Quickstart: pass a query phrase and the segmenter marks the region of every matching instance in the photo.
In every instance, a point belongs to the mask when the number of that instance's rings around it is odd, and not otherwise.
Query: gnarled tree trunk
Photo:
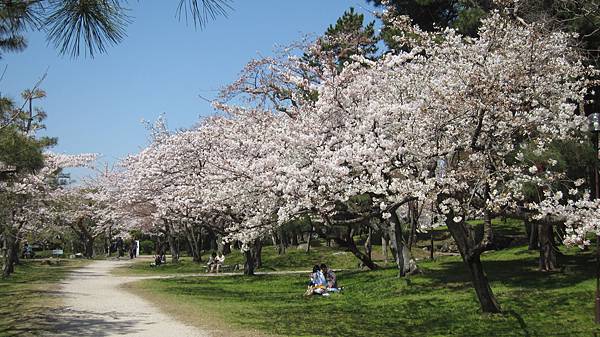
[[[86,258],[91,259],[94,257],[94,245],[95,237],[91,236],[84,236],[82,239],[84,246],[84,253]]]
[[[369,226],[367,230],[368,231],[368,235],[366,240],[365,241],[364,246],[366,255],[370,258],[368,259],[372,259],[372,228]]]
[[[554,241],[553,228],[551,224],[543,223],[539,223],[537,227],[538,227],[539,247],[540,254],[539,263],[540,270],[545,271],[555,271],[557,268],[557,262],[556,245]]]
[[[339,238],[333,239],[342,246],[346,246],[351,253],[361,261],[362,265],[367,267],[372,270],[378,269],[380,268],[369,256],[362,252],[357,248],[356,243],[353,238],[354,234],[354,228],[350,225],[349,225],[345,234],[342,234],[344,238]],[[329,216],[325,214],[321,214],[321,216],[326,223],[329,228],[334,228],[333,223]],[[353,219],[351,223],[358,224]],[[344,225],[348,225],[347,221]],[[339,224],[339,222],[336,223]]]
[[[531,250],[537,250],[539,247],[539,235],[538,223],[535,221],[531,221],[527,218],[525,218],[524,223],[525,225],[528,238],[528,249]]]
[[[410,230],[409,237],[407,242],[409,251],[412,249],[413,245],[415,245],[417,241],[417,232],[418,220],[420,215],[418,201],[415,200],[408,203],[409,212],[410,226]]]
[[[491,214],[485,211],[484,220],[484,231],[482,240],[477,240],[476,234],[475,230],[466,223],[463,216],[459,222],[454,222],[455,214],[452,210],[447,215],[446,223],[450,232],[456,243],[466,266],[468,267],[470,274],[482,311],[489,313],[500,313],[501,309],[492,291],[480,260],[481,253],[488,249],[491,245],[493,241],[493,236],[491,224]]]
[[[306,251],[305,251],[307,254],[310,253],[311,244],[311,240],[313,235],[314,229],[314,227],[311,220],[310,226],[310,230],[308,234],[307,243]]]
[[[254,275],[255,263],[255,259],[253,255],[253,251],[251,248],[243,252],[245,253],[244,254],[245,259],[244,268],[244,275]]]
[[[16,239],[16,235],[10,230],[6,229],[3,234],[3,243],[5,252],[2,271],[2,277],[5,278],[10,276],[14,271],[14,266],[17,261],[18,257],[18,244]]]
[[[171,262],[174,263],[178,263],[179,261],[179,248],[176,243],[176,241],[174,235],[174,231],[169,221],[165,220],[164,222],[165,228],[165,233],[167,237],[171,254]]]
[[[384,260],[384,265],[387,265],[389,257],[388,256],[388,239],[389,237],[387,231],[383,231],[383,233],[381,239],[382,252]]]
[[[244,251],[245,262],[244,265],[244,275],[255,275],[255,268],[259,268],[262,263],[261,253],[262,249],[262,244],[260,239],[256,239],[246,251]]]
[[[416,264],[409,249],[408,248],[405,243],[400,222],[397,213],[397,207],[392,210],[388,228],[390,249],[395,260],[398,270],[398,277],[403,277],[416,271],[417,269]]]
[[[375,270],[380,268],[368,255],[360,251],[357,247],[353,237],[354,229],[349,227],[345,238],[344,243],[348,248],[361,262],[365,266],[371,270]]]
[[[285,237],[285,233],[283,229],[283,228],[280,227],[278,231],[279,233],[279,239],[278,254],[285,254],[286,250]]]
[[[260,239],[257,239],[254,244],[254,249],[255,267],[258,268],[262,268],[262,243]]]
[[[200,226],[194,227],[194,223],[186,223],[184,227],[185,229],[186,238],[188,243],[189,249],[193,259],[193,262],[198,263],[202,262],[201,254],[202,242],[202,237],[201,233],[202,231]]]
[[[217,235],[218,252],[222,254],[223,255],[227,255],[231,253],[231,249],[230,244],[229,242],[225,242],[224,243],[223,238],[221,235]]]
[[[479,254],[475,254],[465,259],[465,263],[468,267],[476,293],[480,303],[483,312],[494,313],[499,313],[501,309],[493,293],[483,269]]]

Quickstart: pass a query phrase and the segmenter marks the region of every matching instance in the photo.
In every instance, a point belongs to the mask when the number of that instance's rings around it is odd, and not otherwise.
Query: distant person
[[[120,237],[118,237],[116,242],[116,246],[118,253],[118,258],[123,257],[124,255],[124,246],[123,248],[124,243],[122,238]]]
[[[155,255],[154,261],[154,265],[156,266],[160,266],[162,263],[162,256],[160,254],[156,254],[158,255]]]
[[[133,258],[136,258],[137,256],[137,242],[136,240],[132,240],[132,248]]]
[[[214,270],[217,274],[218,273],[220,268],[223,264],[226,256],[222,255],[218,256],[216,252],[212,252],[212,253],[207,263],[207,268],[208,272],[213,272]]]
[[[213,271],[214,268],[216,268],[216,256],[217,256],[216,252],[212,252],[207,262],[207,270],[209,273]]]
[[[216,259],[217,264],[216,268],[216,272],[218,273],[220,268],[224,265],[225,257],[226,256],[218,252]]]
[[[337,278],[333,270],[329,269],[326,264],[322,263],[320,267],[321,271],[322,271],[326,281],[326,286],[328,291],[339,291],[338,285],[337,282]]]
[[[26,259],[29,259],[33,257],[33,251],[32,246],[29,245],[27,241],[24,244],[22,256]]]
[[[166,258],[165,253],[166,249],[164,248],[162,244],[161,243],[158,247],[157,254],[161,259],[162,260],[162,264],[166,263]]]

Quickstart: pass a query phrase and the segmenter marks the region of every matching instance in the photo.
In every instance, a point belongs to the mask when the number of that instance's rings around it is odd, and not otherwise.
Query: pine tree
[[[22,34],[25,29],[30,28],[46,32],[48,40],[58,49],[61,54],[68,54],[74,57],[79,56],[82,52],[93,57],[96,53],[104,53],[110,45],[118,44],[126,35],[126,27],[132,20],[127,14],[126,0],[0,0],[0,53],[11,51],[20,51],[26,47],[26,42]],[[222,15],[226,16],[230,8],[230,0],[180,0],[177,7],[177,14],[180,20],[192,20],[195,26],[203,27],[208,21]]]
[[[374,22],[371,22],[364,26],[364,15],[355,12],[354,8],[349,8],[337,21],[335,25],[330,25],[323,36],[319,41],[323,51],[334,55],[335,61],[339,68],[343,67],[344,63],[350,61],[352,56],[357,55],[361,55],[368,58],[374,58],[378,48],[376,46],[378,39],[375,34]]]

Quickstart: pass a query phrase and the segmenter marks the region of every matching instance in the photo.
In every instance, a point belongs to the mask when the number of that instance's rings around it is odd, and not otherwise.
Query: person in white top
[[[219,255],[217,255],[215,259],[216,265],[216,273],[218,273],[220,268],[224,263],[225,259],[225,257],[224,255],[219,253]]]

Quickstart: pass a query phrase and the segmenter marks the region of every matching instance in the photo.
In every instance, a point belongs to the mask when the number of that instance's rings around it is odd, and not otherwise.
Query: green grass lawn
[[[397,279],[395,269],[390,269],[372,272],[355,270],[338,273],[340,282],[346,289],[344,293],[325,297],[302,298],[307,277],[303,275],[267,275],[251,277],[239,276],[218,278],[200,277],[176,279],[147,280],[134,284],[135,291],[155,301],[159,301],[164,308],[192,322],[210,326],[218,323],[232,330],[242,331],[256,329],[267,334],[291,336],[592,336],[600,333],[600,329],[593,322],[594,269],[590,252],[571,250],[560,259],[564,271],[560,273],[545,273],[537,271],[537,252],[526,251],[526,247],[518,247],[484,254],[484,266],[504,313],[499,315],[481,314],[465,268],[459,257],[444,257],[434,261],[420,262],[423,274],[411,276],[409,280]],[[311,257],[304,257],[302,263],[313,264]],[[294,258],[289,256],[290,264]]]
[[[15,336],[46,335],[51,332],[51,327],[48,323],[48,318],[52,316],[53,309],[60,305],[60,299],[57,292],[59,282],[73,269],[84,265],[89,262],[82,260],[69,260],[61,259],[58,264],[53,260],[51,265],[45,260],[23,260],[21,265],[16,266],[16,272],[7,279],[0,279],[0,336]]]

